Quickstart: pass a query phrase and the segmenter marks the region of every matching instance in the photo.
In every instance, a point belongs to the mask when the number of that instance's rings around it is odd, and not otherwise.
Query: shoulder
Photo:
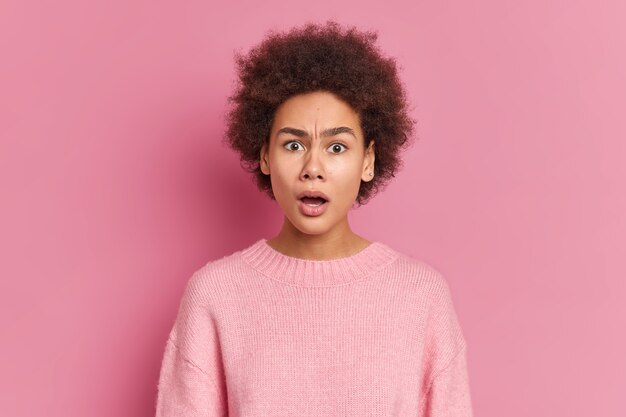
[[[406,286],[415,290],[412,294],[415,298],[424,300],[429,330],[435,338],[439,338],[450,346],[455,346],[451,350],[457,352],[457,346],[465,345],[465,340],[454,303],[450,284],[442,272],[434,266],[424,261],[410,256],[404,253],[398,252],[397,267],[407,272],[404,277],[411,285]]]
[[[221,257],[213,259],[208,261],[194,272],[191,279],[199,282],[215,280],[227,276],[231,276],[238,271],[242,262],[241,256],[243,249]]]
[[[421,292],[429,294],[432,302],[442,301],[450,295],[450,287],[448,282],[442,271],[432,264],[424,260],[409,255],[405,252],[394,249],[379,241],[378,244],[383,246],[395,253],[396,259],[394,263],[389,266],[393,269],[394,275],[399,276]]]
[[[207,302],[213,299],[221,297],[233,284],[233,279],[243,274],[245,270],[245,264],[242,260],[242,252],[246,249],[242,249],[224,256],[210,260],[193,272],[186,282],[185,297],[191,298],[196,302],[200,303]]]

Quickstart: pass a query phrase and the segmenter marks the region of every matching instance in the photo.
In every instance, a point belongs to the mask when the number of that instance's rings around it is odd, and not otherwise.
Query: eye
[[[296,151],[301,150],[302,146],[299,142],[295,141],[290,141],[286,143],[285,142],[284,148],[291,151]]]
[[[331,153],[338,154],[345,152],[347,149],[348,148],[344,145],[339,143],[333,143],[329,148],[331,151]],[[343,147],[343,151],[342,149]]]

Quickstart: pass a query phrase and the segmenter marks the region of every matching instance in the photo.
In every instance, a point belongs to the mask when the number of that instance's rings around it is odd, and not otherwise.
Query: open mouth
[[[322,205],[326,203],[328,201],[321,197],[303,197],[299,200],[301,201],[305,204],[311,207],[317,207]]]

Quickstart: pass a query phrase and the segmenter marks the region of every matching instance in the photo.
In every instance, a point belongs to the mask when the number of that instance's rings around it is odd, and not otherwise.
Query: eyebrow
[[[343,133],[347,133],[351,135],[356,139],[356,135],[353,129],[345,126],[330,128],[326,129],[321,132],[321,137],[335,136]],[[278,130],[277,135],[284,133],[293,135],[297,137],[309,137],[308,133],[303,130],[289,127],[285,127]]]

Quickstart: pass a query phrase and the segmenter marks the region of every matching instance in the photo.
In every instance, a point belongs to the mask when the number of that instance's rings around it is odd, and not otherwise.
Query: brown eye
[[[332,145],[331,144],[330,150],[331,148],[331,153],[337,154],[342,153],[348,149],[342,144],[337,143]]]
[[[292,151],[296,151],[301,150],[301,144],[295,141],[289,141],[291,142],[287,142],[284,147],[289,150]]]

